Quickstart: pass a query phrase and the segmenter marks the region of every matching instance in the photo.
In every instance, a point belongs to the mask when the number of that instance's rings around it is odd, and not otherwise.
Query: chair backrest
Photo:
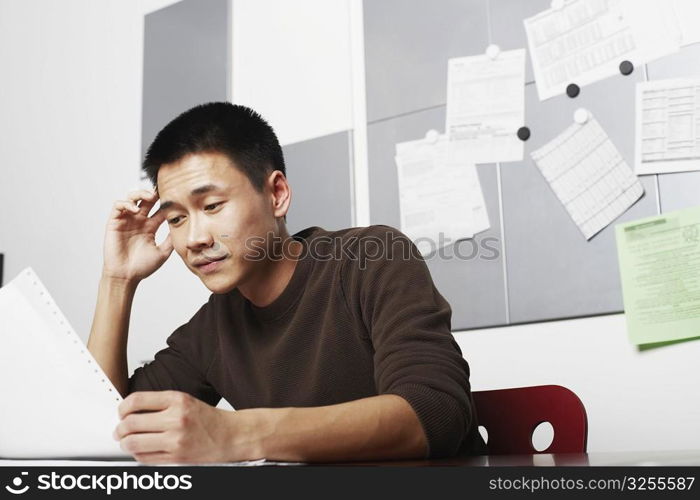
[[[587,417],[584,405],[574,392],[564,387],[556,385],[539,386],[472,392],[480,427],[484,426],[488,434],[487,446],[490,454],[576,453],[586,452],[587,443]],[[551,445],[545,450],[537,451],[532,444],[532,438],[535,427],[544,422],[549,422],[555,431]]]

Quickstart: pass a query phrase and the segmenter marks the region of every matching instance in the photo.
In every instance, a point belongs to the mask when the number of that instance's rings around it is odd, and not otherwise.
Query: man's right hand
[[[173,247],[170,234],[160,245],[156,245],[155,236],[157,230],[165,220],[165,215],[159,211],[149,217],[149,212],[158,200],[158,195],[148,189],[130,192],[126,200],[115,201],[106,228],[104,244],[103,278],[124,280],[131,283],[137,283],[159,269],[173,251]]]

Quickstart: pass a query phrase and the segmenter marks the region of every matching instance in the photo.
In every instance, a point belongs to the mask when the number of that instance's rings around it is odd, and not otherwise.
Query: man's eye
[[[209,204],[204,207],[205,210],[212,210],[218,206],[222,204],[222,202],[219,202],[215,203]]]
[[[182,217],[181,216],[177,216],[168,220],[168,223],[171,224],[176,224],[180,221]]]

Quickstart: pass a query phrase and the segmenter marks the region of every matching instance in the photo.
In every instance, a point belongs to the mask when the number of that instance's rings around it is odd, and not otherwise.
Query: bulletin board
[[[528,56],[525,84],[525,124],[531,132],[522,161],[477,166],[492,227],[476,236],[471,245],[497,247],[497,258],[450,259],[449,250],[443,259],[426,259],[437,288],[452,306],[452,328],[458,330],[623,312],[623,307],[614,231],[615,224],[699,204],[700,172],[639,176],[646,194],[612,224],[587,242],[530,158],[530,153],[551,140],[572,123],[575,109],[586,107],[603,127],[630,167],[634,165],[635,84],[640,81],[700,75],[700,43],[680,48],[680,52],[636,68],[628,77],[620,74],[582,88],[577,98],[559,96],[540,102]],[[371,223],[400,227],[399,196],[394,158],[396,142],[421,139],[430,128],[444,133],[448,58],[482,54],[488,45],[497,44],[502,50],[528,48],[523,20],[549,8],[550,0],[440,0],[432,3],[419,0],[364,0],[364,14]]]

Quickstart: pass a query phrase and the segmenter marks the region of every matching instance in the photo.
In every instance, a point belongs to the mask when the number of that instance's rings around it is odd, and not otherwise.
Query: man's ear
[[[285,175],[280,170],[275,170],[268,176],[268,184],[270,187],[270,198],[272,205],[272,210],[273,214],[276,218],[285,217],[290,207],[292,192]]]

